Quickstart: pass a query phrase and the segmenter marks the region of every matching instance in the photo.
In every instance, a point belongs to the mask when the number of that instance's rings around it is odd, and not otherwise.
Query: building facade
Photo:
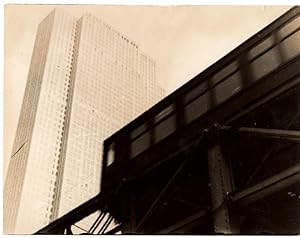
[[[164,91],[156,82],[154,61],[141,52],[137,44],[102,21],[88,14],[84,15],[78,19],[68,15],[59,9],[55,9],[40,23],[37,33],[26,87],[12,154],[4,187],[4,233],[9,234],[15,233],[20,234],[32,233],[99,193],[100,185],[103,140],[162,98]]]

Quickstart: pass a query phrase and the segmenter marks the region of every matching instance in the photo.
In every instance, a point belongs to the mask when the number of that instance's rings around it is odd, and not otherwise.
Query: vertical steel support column
[[[133,193],[127,188],[125,196],[124,195],[122,203],[123,209],[122,207],[123,210],[122,233],[126,235],[127,234],[135,234],[136,232],[136,217],[135,197]]]
[[[136,233],[136,211],[135,200],[135,196],[133,192],[131,192],[131,194],[129,196],[128,203],[129,201],[128,205],[129,206],[128,208],[130,217],[129,215],[129,224],[128,224],[132,233]]]
[[[229,167],[227,162],[223,155],[220,142],[218,133],[217,132],[213,134],[217,137],[209,144],[208,151],[208,167],[212,204],[214,220],[214,228],[216,233],[230,234],[237,233],[237,230],[232,229],[231,224],[229,212],[227,205],[227,195],[233,190],[233,186],[232,179]]]

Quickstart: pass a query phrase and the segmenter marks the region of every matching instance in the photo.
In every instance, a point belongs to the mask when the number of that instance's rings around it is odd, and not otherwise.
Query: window
[[[236,72],[231,76],[215,87],[214,90],[217,104],[218,104],[224,101],[236,93],[241,89],[241,85],[242,85],[240,72]]]
[[[215,85],[228,76],[238,69],[238,63],[234,61],[234,62],[231,63],[226,66],[216,73],[215,74],[212,78],[213,85]]]
[[[255,60],[250,64],[252,68],[254,77],[255,77],[255,80],[257,80],[269,73],[275,69],[280,65],[280,60],[279,53],[277,47],[273,47],[273,48]]]
[[[294,57],[300,54],[300,31],[298,31],[291,35],[282,42],[281,43],[281,50],[282,50],[285,57],[285,60],[289,60]]]
[[[207,83],[207,81],[205,81],[201,83],[193,88],[193,89],[186,93],[185,98],[184,96],[184,101],[185,103],[189,102],[198,96],[199,96],[205,92],[208,88]]]
[[[145,131],[146,131],[147,127],[146,123],[143,124],[134,129],[130,134],[130,138],[133,139],[134,139],[140,135]]]
[[[185,122],[187,124],[193,121],[206,112],[209,108],[209,92],[207,92],[207,93],[199,97],[190,103],[186,105],[184,110]]]
[[[130,158],[133,158],[139,154],[147,149],[150,145],[150,133],[151,132],[147,131],[139,137],[133,141],[131,142],[130,149],[131,150],[130,154]]]
[[[155,123],[160,121],[165,118],[173,112],[175,107],[173,103],[172,105],[169,106],[160,111],[155,117],[154,119]]]
[[[300,22],[300,16],[298,16],[300,15],[296,16],[293,20],[289,22],[279,30],[279,34],[281,38],[284,38],[290,34],[294,31],[299,30]]]
[[[155,143],[159,142],[159,141],[168,136],[176,130],[176,118],[174,114],[171,116],[170,116],[166,119],[156,125],[155,124],[154,131],[154,137]]]
[[[249,60],[251,60],[253,59],[262,53],[270,48],[274,45],[274,39],[271,34],[271,36],[270,36],[251,49],[249,52]]]

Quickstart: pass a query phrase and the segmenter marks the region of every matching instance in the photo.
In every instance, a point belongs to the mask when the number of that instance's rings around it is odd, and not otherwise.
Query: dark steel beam
[[[104,234],[104,233],[108,227],[111,223],[113,219],[113,216],[109,215],[107,219],[103,225],[100,229],[97,234]]]
[[[186,142],[184,145],[181,146],[173,152],[169,154],[164,159],[160,160],[155,163],[151,164],[147,167],[141,172],[134,176],[125,178],[127,181],[131,181],[136,180],[153,171],[159,167],[167,162],[171,161],[175,157],[181,154],[182,153],[188,153],[191,149],[192,147],[198,143],[203,139],[202,134],[196,138],[195,137],[193,141]]]
[[[185,205],[194,207],[195,208],[199,208],[199,209],[203,207],[203,205],[194,203],[195,202],[191,202],[184,199],[176,198],[178,197],[173,197],[172,200],[179,202]]]
[[[73,233],[70,226],[66,228],[66,235],[73,235]]]
[[[228,208],[226,203],[227,195],[233,191],[234,189],[233,177],[230,171],[228,161],[224,156],[221,146],[221,141],[216,141],[214,145],[210,145],[208,149],[208,169],[210,188],[211,198],[211,202],[213,210],[214,229],[216,233],[225,234],[230,234],[237,233],[237,228],[232,226]],[[218,140],[218,136],[216,136],[216,140]]]
[[[136,227],[136,232],[142,231],[141,230],[141,229],[146,221],[153,213],[157,207],[159,203],[167,192],[174,181],[175,179],[185,166],[187,163],[188,159],[185,159],[173,175],[154,201],[149,208]]]
[[[259,183],[249,188],[243,190],[232,195],[231,196],[230,201],[235,205],[240,206],[244,206],[250,203],[252,203],[267,196],[277,192],[294,184],[300,182],[300,164],[292,167],[284,171],[266,179]]]
[[[36,232],[35,234],[56,234],[61,233],[61,230],[63,230],[73,224],[74,224],[87,216],[100,209],[104,207],[106,201],[107,195],[101,193],[84,203],[78,207],[74,209],[60,218],[54,221],[45,227]]]
[[[159,231],[158,234],[168,234],[177,230],[184,226],[189,224],[201,218],[202,217],[206,216],[208,213],[208,211],[206,210],[201,210],[193,215],[186,218],[170,226]]]
[[[119,225],[109,231],[103,234],[106,235],[113,235],[117,233],[117,232],[122,230],[122,225]]]
[[[135,192],[133,191],[128,191],[128,190],[121,195],[123,195],[121,198],[121,202],[122,210],[121,208],[122,216],[122,233],[127,234],[127,233],[131,233],[136,230],[136,212]]]
[[[290,130],[275,129],[259,128],[254,128],[244,127],[236,128],[229,126],[221,126],[218,128],[222,131],[228,131],[232,130],[233,132],[243,136],[254,136],[273,139],[290,141],[300,143],[300,131]]]
[[[95,221],[91,227],[88,232],[89,233],[93,234],[98,227],[100,225],[106,214],[105,212],[101,211],[98,217]]]

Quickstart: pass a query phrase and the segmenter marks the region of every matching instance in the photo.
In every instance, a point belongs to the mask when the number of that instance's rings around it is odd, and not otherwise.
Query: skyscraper
[[[4,233],[32,233],[56,218],[61,216],[98,193],[100,189],[100,184],[102,149],[102,143],[105,138],[158,101],[165,94],[156,82],[155,73],[155,62],[141,52],[137,44],[98,19],[88,14],[83,16],[79,19],[72,17],[57,8],[49,14],[39,25],[37,33],[20,116],[4,189]]]

